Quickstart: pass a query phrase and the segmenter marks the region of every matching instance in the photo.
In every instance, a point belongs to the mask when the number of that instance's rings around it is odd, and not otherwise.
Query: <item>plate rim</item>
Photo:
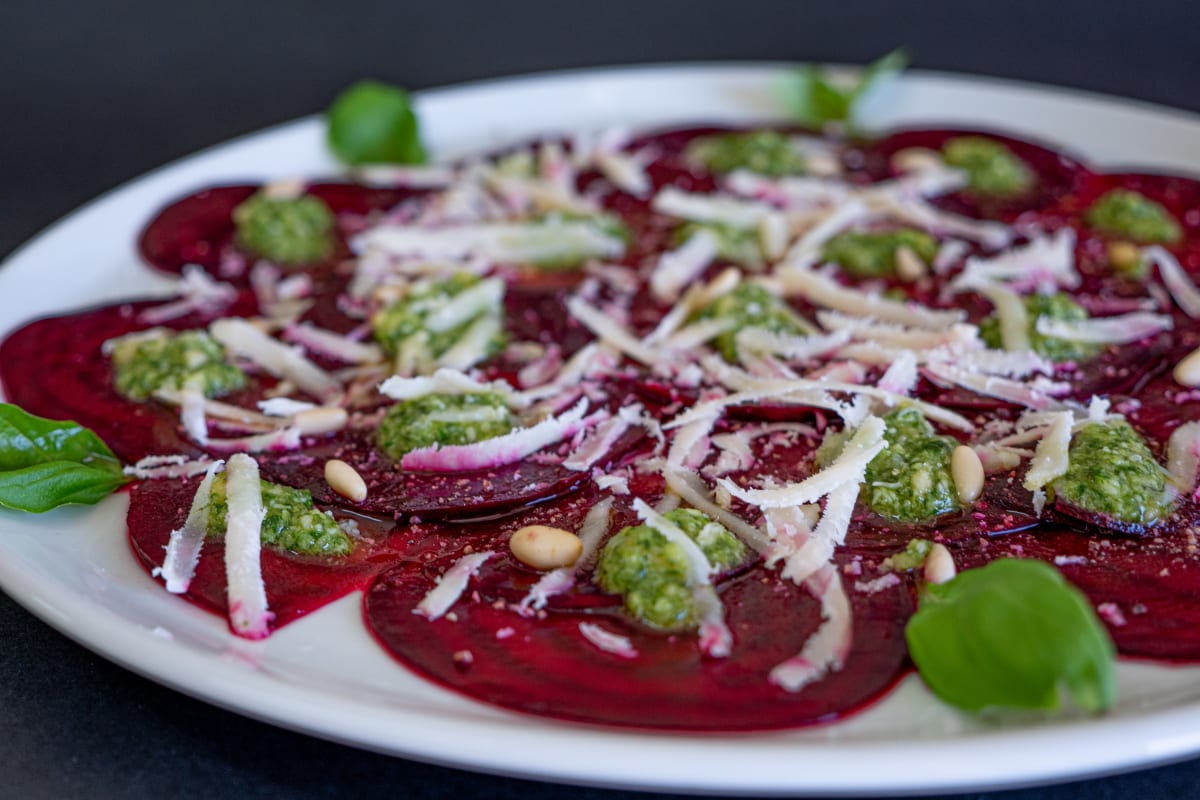
[[[796,783],[746,778],[724,784],[710,775],[697,782],[652,774],[623,778],[597,770],[584,774],[575,769],[517,768],[484,758],[469,760],[447,754],[439,742],[422,750],[415,741],[403,748],[373,739],[336,732],[335,726],[317,729],[307,720],[264,705],[249,685],[222,698],[209,687],[189,686],[164,671],[163,663],[191,659],[170,642],[136,639],[138,649],[148,646],[162,655],[156,668],[107,646],[104,639],[133,641],[128,620],[105,608],[106,618],[82,629],[66,624],[41,603],[34,577],[14,569],[12,559],[0,559],[0,588],[16,602],[67,637],[132,672],[213,705],[281,727],[367,749],[438,764],[496,774],[580,784],[645,790],[738,793],[852,795],[866,793],[902,794],[916,792],[1009,788],[1109,774],[1186,759],[1200,752],[1200,734],[1163,739],[1143,750],[1126,746],[1117,754],[1076,738],[1072,746],[1105,754],[1107,764],[1078,765],[1076,769],[1049,773],[1033,771],[1014,780],[963,781],[963,776],[931,776],[926,782],[895,786],[833,781]],[[301,131],[319,125],[320,115],[311,115],[236,136],[156,167],[106,191],[58,219],[12,251],[0,266],[0,281],[5,281],[15,263],[22,263],[65,229],[94,210],[116,203],[140,189],[169,181],[179,172],[240,144]],[[782,62],[688,62],[568,69],[466,82],[413,93],[419,103],[470,93],[563,81],[600,80],[640,74],[651,78],[688,73],[694,80],[730,72],[776,73],[790,66]],[[971,87],[998,88],[1044,95],[1067,95],[1083,101],[1166,118],[1200,129],[1200,113],[1078,89],[1000,78],[918,70],[902,79],[907,82],[944,81]],[[729,746],[728,738],[743,744],[780,738],[770,733],[703,735],[650,733],[582,725],[535,718],[566,739],[651,740],[708,751]],[[1189,706],[1118,719],[1088,720],[1086,738],[1115,727],[1115,734],[1132,727],[1151,742],[1147,725],[1160,726],[1165,722],[1187,726],[1186,716],[1200,710],[1200,702]],[[938,741],[938,746],[952,750],[1019,738],[1024,741],[1062,732],[1056,727],[973,734],[967,742]],[[825,743],[807,740],[793,745],[821,751],[870,750],[878,745],[844,741]],[[86,604],[80,595],[64,598],[69,611]],[[493,723],[504,729],[508,711]],[[1072,725],[1068,735],[1077,736],[1082,729]],[[916,744],[919,751],[929,747],[929,741]],[[8,328],[8,321],[0,319],[0,328]],[[7,549],[0,539],[0,555]],[[285,694],[299,690],[287,686]]]

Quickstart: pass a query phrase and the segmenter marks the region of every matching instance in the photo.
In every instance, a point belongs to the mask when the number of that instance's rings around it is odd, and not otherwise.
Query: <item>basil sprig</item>
[[[41,513],[65,504],[95,504],[128,481],[117,458],[97,435],[76,423],[50,420],[34,416],[11,404],[0,403],[0,506],[35,513]]]
[[[327,140],[332,151],[340,160],[350,165],[373,164],[418,164],[426,162],[426,154],[421,141],[418,120],[411,106],[408,93],[401,89],[381,82],[368,80],[355,83],[337,96],[327,112],[328,127]]]
[[[907,625],[906,636],[911,656],[927,686],[942,700],[971,712],[993,707],[1029,709],[1057,709],[1060,689],[1065,689],[1078,706],[1093,713],[1109,708],[1115,699],[1114,646],[1087,598],[1050,565],[1036,560],[1001,559],[981,568],[964,571],[947,583],[925,587],[918,610]]]
[[[830,82],[820,67],[810,64],[803,65],[794,74],[785,87],[785,96],[791,115],[798,123],[818,129],[829,122],[852,122],[856,107],[871,90],[885,79],[902,71],[909,64],[909,57],[903,49],[896,49],[867,66],[855,82],[848,87],[842,88]]]

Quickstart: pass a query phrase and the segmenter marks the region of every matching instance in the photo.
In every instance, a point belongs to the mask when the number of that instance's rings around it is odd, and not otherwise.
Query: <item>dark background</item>
[[[750,0],[539,2],[322,3],[310,0],[181,4],[149,0],[85,3],[0,1],[0,254],[5,254],[77,205],[160,164],[240,134],[320,110],[340,88],[361,77],[377,77],[416,89],[525,72],[611,64],[711,60],[801,60],[865,62],[900,44],[909,47],[918,67],[1008,77],[1113,93],[1200,111],[1200,11],[1188,0],[1155,3],[1031,2],[832,0],[823,3]],[[67,641],[0,593],[0,797],[239,797],[578,798],[614,800],[630,793],[566,788],[477,775],[364,753],[265,726],[194,701],[129,674]],[[1007,800],[1196,796],[1200,782],[1200,760],[1127,776],[996,795]]]

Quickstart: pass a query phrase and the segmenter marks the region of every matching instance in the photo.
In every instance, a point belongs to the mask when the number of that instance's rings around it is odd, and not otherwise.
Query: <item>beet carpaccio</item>
[[[234,633],[256,639],[354,590],[363,591],[365,624],[399,663],[436,683],[509,709],[570,720],[669,730],[769,730],[833,721],[879,698],[912,667],[904,632],[927,587],[1004,557],[1046,561],[1084,594],[1121,654],[1171,661],[1200,661],[1196,478],[1200,454],[1200,182],[1176,176],[1100,173],[1055,149],[999,134],[915,129],[863,141],[789,130],[693,128],[632,137],[617,132],[538,142],[451,166],[370,170],[372,182],[208,187],[166,206],[145,228],[138,247],[151,268],[181,275],[178,299],[129,302],[29,323],[0,344],[0,378],[7,399],[32,413],[90,427],[131,467],[130,539],[135,555],[173,591],[228,619]]]

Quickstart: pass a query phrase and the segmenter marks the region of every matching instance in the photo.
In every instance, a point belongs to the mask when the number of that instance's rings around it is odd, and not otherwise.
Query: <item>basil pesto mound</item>
[[[697,315],[695,319],[720,319],[729,321],[731,327],[713,339],[714,346],[728,361],[736,361],[738,354],[737,334],[745,330],[756,329],[769,333],[789,335],[799,335],[810,332],[812,328],[783,301],[761,285],[743,282],[730,292],[717,298]]]
[[[1168,487],[1165,473],[1140,435],[1124,419],[1086,425],[1073,436],[1069,450],[1069,466],[1067,472],[1051,484],[1056,507],[1068,514],[1120,530],[1138,532],[1157,523],[1171,512],[1174,494]]]
[[[496,393],[469,393],[465,394],[431,394],[398,403],[388,409],[376,432],[376,442],[379,449],[395,460],[399,460],[410,451],[433,446],[466,445],[507,434],[516,426],[516,421],[504,398]]]
[[[406,375],[430,372],[438,366],[452,366],[463,370],[499,352],[505,345],[503,296],[505,283],[497,278],[483,279],[462,270],[443,280],[418,282],[399,299],[376,313],[370,320],[375,338],[388,354],[395,357],[397,373]]]
[[[1097,355],[1101,348],[1095,344],[1046,336],[1037,330],[1037,321],[1042,318],[1067,321],[1082,321],[1090,318],[1089,313],[1066,293],[1059,292],[1051,294],[1036,293],[1023,298],[1028,320],[1028,334],[1031,348],[1040,355],[1054,362],[1085,361]],[[979,322],[979,337],[990,349],[1003,349],[999,316],[993,314]]]
[[[195,390],[208,397],[220,397],[242,389],[246,384],[246,376],[240,368],[228,362],[224,348],[205,332],[196,330],[173,333],[164,330],[124,337],[113,342],[110,349],[115,389],[130,400],[144,401],[163,391]]]
[[[1182,238],[1182,230],[1178,222],[1163,205],[1138,192],[1119,188],[1105,193],[1090,206],[1084,216],[1085,222],[1093,229],[1099,232],[1145,244],[1175,244]]]
[[[937,254],[938,244],[934,236],[908,227],[890,231],[847,231],[836,235],[825,245],[822,258],[824,262],[837,264],[845,271],[856,278],[883,278],[895,276],[897,267],[897,251],[904,247],[927,265]]]
[[[706,231],[714,237],[717,243],[717,258],[746,268],[753,271],[761,270],[765,262],[761,241],[761,235],[756,227],[740,227],[732,224],[712,222],[686,222],[678,227],[674,239],[676,246],[681,246],[689,239],[701,231]]]
[[[949,166],[961,169],[967,173],[969,191],[976,194],[1008,197],[1020,195],[1030,190],[1036,180],[1036,176],[1027,164],[1002,143],[994,139],[980,136],[964,136],[948,139],[942,149],[943,158]]]
[[[262,544],[304,555],[345,556],[353,549],[353,541],[339,526],[330,513],[316,509],[310,492],[280,485],[265,480],[261,482],[262,501],[266,513],[261,528]],[[208,532],[210,536],[220,536],[225,530],[228,507],[226,497],[226,480],[223,472],[213,479],[208,518]]]
[[[889,444],[867,466],[860,496],[866,506],[881,516],[900,522],[924,522],[961,508],[950,467],[951,456],[958,443],[953,437],[937,435],[932,426],[917,408],[906,407],[895,410],[882,418],[885,424],[884,440]],[[816,454],[817,464],[823,466],[831,462],[841,453],[852,432],[843,431],[827,434]]]
[[[738,169],[773,177],[804,174],[807,170],[806,160],[794,138],[784,133],[767,130],[715,134],[695,138],[684,151],[684,159],[703,169],[715,173],[729,173]]]
[[[319,198],[307,195],[296,197],[273,197],[261,190],[233,210],[233,218],[236,228],[236,241],[245,250],[256,256],[278,264],[287,265],[313,264],[331,256],[336,246],[335,220],[329,208]]]
[[[606,591],[622,595],[625,608],[633,618],[652,628],[675,631],[694,629],[697,625],[692,588],[689,579],[689,564],[683,549],[649,524],[625,527],[610,539],[601,553],[595,576],[596,583]],[[742,562],[746,554],[745,546],[726,528],[697,509],[678,508],[663,515],[697,543],[710,563],[718,570],[727,570]]]

